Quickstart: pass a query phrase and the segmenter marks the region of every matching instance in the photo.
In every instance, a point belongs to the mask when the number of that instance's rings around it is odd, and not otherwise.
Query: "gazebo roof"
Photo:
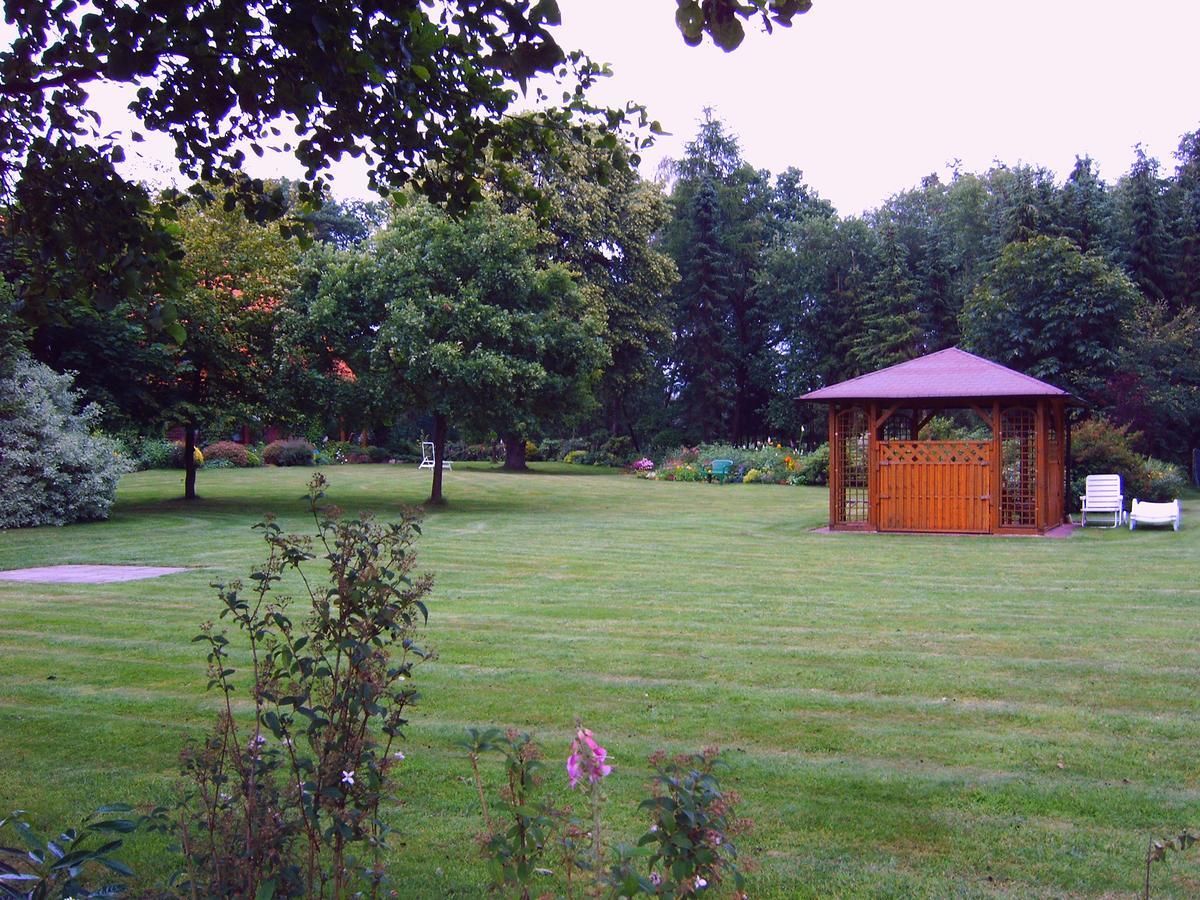
[[[965,351],[952,347],[825,387],[803,395],[800,400],[824,402],[877,399],[881,400],[954,399],[1045,396],[1071,398],[1070,393],[1052,385]]]

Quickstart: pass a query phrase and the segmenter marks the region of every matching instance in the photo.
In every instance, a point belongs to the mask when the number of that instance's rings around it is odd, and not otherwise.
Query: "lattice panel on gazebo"
[[[988,442],[964,441],[900,441],[880,441],[877,449],[879,464],[884,465],[895,463],[921,463],[946,464],[955,463],[987,465],[990,459],[990,451]]]
[[[1026,408],[1010,408],[1001,414],[1001,436],[1002,454],[1000,524],[1004,527],[1037,527],[1037,416],[1033,410]]]
[[[840,482],[832,487],[835,492],[835,521],[840,524],[860,524],[868,521],[869,505],[868,477],[869,467],[869,437],[866,416],[862,408],[854,407],[839,412],[835,419],[836,434],[835,451],[838,455]]]

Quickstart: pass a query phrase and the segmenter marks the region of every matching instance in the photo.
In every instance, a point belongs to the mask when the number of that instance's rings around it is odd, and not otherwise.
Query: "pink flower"
[[[574,788],[581,780],[586,779],[593,784],[597,783],[612,772],[612,767],[606,764],[607,751],[596,742],[591,730],[580,728],[572,744],[567,762],[567,772],[569,777],[570,787]]]

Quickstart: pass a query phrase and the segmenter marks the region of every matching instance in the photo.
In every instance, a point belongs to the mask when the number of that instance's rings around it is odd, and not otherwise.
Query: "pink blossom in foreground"
[[[611,774],[612,767],[606,764],[607,751],[596,742],[591,730],[580,728],[570,748],[571,752],[567,761],[567,771],[570,783],[570,787],[574,788],[583,778],[594,784]]]

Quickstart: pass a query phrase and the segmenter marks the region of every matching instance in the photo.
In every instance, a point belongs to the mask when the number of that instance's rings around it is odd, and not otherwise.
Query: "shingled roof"
[[[953,347],[822,388],[803,395],[800,400],[824,402],[877,399],[882,400],[947,399],[1050,396],[1071,398],[1070,393],[1052,385],[960,349]]]

